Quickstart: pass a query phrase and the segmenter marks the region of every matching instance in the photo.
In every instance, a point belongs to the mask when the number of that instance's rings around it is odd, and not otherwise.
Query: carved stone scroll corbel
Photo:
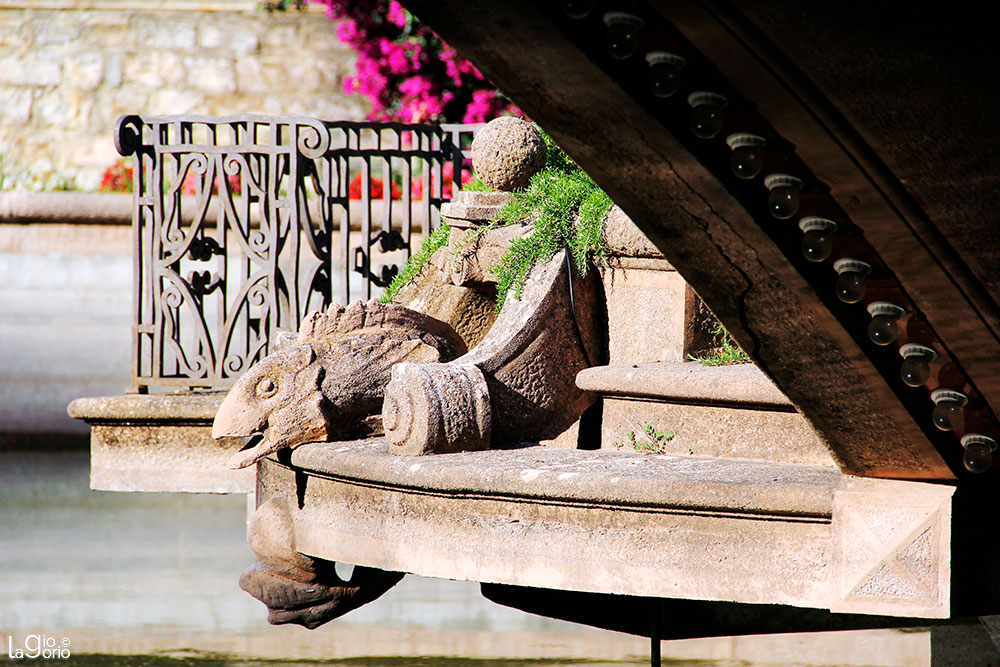
[[[598,348],[593,316],[594,290],[593,281],[573,281],[566,250],[531,271],[518,300],[510,296],[490,331],[482,341],[467,354],[447,364],[397,364],[385,391],[383,423],[389,444],[400,454],[436,453],[483,449],[489,441],[493,446],[554,438],[570,426],[593,401],[593,395],[576,387],[575,379],[577,372],[597,362]]]
[[[492,418],[487,384],[481,370],[473,364],[433,364],[401,363],[393,367],[390,381],[406,390],[387,394],[383,406],[383,423],[389,443],[401,454],[410,455],[456,451],[489,449]]]

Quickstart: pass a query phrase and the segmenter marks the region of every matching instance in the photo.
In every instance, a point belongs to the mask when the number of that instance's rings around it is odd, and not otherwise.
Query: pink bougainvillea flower
[[[369,120],[396,120],[406,122],[481,122],[504,113],[518,113],[517,109],[495,91],[492,85],[472,63],[459,57],[457,53],[428,28],[412,17],[397,0],[310,0],[324,3],[329,18],[338,22],[336,33],[339,39],[351,46],[357,54],[354,75],[343,78],[342,87],[346,94],[361,93],[370,103]]]
[[[391,0],[388,6],[388,10],[386,16],[386,20],[391,24],[399,28],[402,28],[406,26],[408,16],[406,11],[399,2],[395,0]]]

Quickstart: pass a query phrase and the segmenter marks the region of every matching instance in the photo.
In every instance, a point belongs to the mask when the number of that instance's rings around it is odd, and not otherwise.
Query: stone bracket
[[[549,261],[532,269],[519,298],[510,297],[487,336],[469,353],[447,364],[409,364],[397,366],[385,391],[383,418],[387,440],[399,454],[437,453],[483,449],[489,446],[555,438],[569,427],[594,400],[594,395],[575,386],[576,373],[598,361],[595,327],[591,314],[594,296],[591,284],[580,280],[573,286],[565,249]]]
[[[947,618],[950,614],[952,486],[846,477],[834,495],[833,528],[834,573],[831,611],[835,612]]]

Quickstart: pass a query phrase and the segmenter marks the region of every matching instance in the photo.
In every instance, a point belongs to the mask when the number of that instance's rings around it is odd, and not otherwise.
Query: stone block
[[[196,89],[214,93],[227,93],[236,91],[236,74],[233,61],[227,58],[185,57],[183,61],[187,74],[187,84]]]
[[[73,118],[73,104],[62,91],[52,90],[39,96],[34,106],[33,116],[36,124],[46,126],[68,126]]]
[[[185,59],[175,53],[159,51],[150,51],[133,54],[124,61],[124,78],[131,84],[154,89],[165,86],[180,87],[186,80]]]
[[[950,616],[951,552],[951,502],[954,486],[846,477],[834,496],[833,532],[834,600],[830,608],[834,612],[915,616],[930,618],[946,618]]]
[[[27,51],[31,44],[30,31],[25,28],[28,22],[25,13],[16,11],[0,11],[0,49],[23,53]]]
[[[122,59],[120,55],[116,54],[111,54],[106,57],[104,63],[105,68],[103,77],[105,85],[111,88],[116,88],[122,84],[123,76]]]
[[[205,49],[223,49],[226,53],[243,55],[257,52],[260,47],[260,41],[255,31],[258,27],[255,23],[241,19],[215,23],[204,21],[198,27],[198,46]]]
[[[613,267],[603,271],[609,326],[609,364],[639,363],[661,361],[683,361],[685,354],[685,295],[688,288],[682,277],[661,260],[662,264],[653,269]]]
[[[80,43],[99,49],[113,48],[122,51],[135,45],[129,29],[129,22],[132,12],[118,11],[97,10],[97,11],[80,12],[80,20],[83,26],[80,37]]]
[[[32,22],[34,30],[34,45],[68,44],[78,40],[81,32],[81,28],[78,19],[78,12],[52,12],[47,14],[44,20],[37,20]]]
[[[241,93],[265,93],[271,95],[280,94],[284,91],[338,91],[343,72],[339,64],[313,60],[308,66],[290,63],[285,55],[278,57],[264,57],[260,58],[244,56],[237,59],[235,65],[237,87]]]
[[[5,100],[0,106],[0,121],[14,125],[22,125],[28,123],[30,119],[34,93],[31,89],[13,86],[6,86],[0,85],[0,99]]]
[[[164,12],[153,15],[138,15],[132,23],[132,41],[136,44],[148,48],[174,49],[188,51],[193,50],[196,45],[196,29],[194,23],[174,12]]]
[[[541,447],[470,452],[416,459],[392,455],[372,440],[354,443],[306,444],[291,453],[291,470],[267,458],[261,464],[259,481],[263,494],[285,493],[293,513],[298,550],[310,556],[424,575],[560,589],[665,597],[787,604],[823,608],[827,602],[831,499],[839,474],[832,469],[684,457],[632,455]],[[306,480],[298,497],[291,479],[272,480],[274,474],[292,475],[294,470]]]
[[[260,37],[260,42],[263,49],[277,49],[284,50],[290,47],[301,44],[296,25],[274,25],[264,31]]]
[[[64,64],[64,84],[74,88],[90,91],[95,89],[102,83],[105,67],[103,57],[98,53],[91,52],[76,54],[67,59]]]
[[[339,40],[336,34],[336,25],[321,15],[301,16],[302,24],[298,31],[301,44],[308,45],[310,50],[339,52],[347,54],[351,53],[350,46]]]
[[[605,228],[604,237],[612,254],[621,256],[662,258],[662,254],[622,210],[617,206],[613,206],[609,211],[605,221]]]
[[[6,56],[0,59],[0,84],[9,84],[31,86],[56,86],[62,82],[62,58],[60,54],[50,50],[29,52],[21,56]]]
[[[766,410],[717,405],[687,405],[621,397],[604,397],[603,402],[601,449],[617,449],[615,443],[623,443],[622,451],[634,450],[627,433],[633,431],[640,445],[651,442],[642,436],[647,423],[658,431],[674,433],[673,437],[660,445],[662,452],[669,454],[724,457],[834,467],[835,463],[825,446],[803,417],[796,412]]]
[[[203,96],[195,92],[183,90],[162,90],[153,93],[149,98],[147,109],[148,113],[155,114],[173,114],[188,113],[194,111],[202,111],[202,105]],[[131,112],[136,112],[133,108]]]
[[[130,84],[125,84],[117,88],[101,87],[93,94],[94,100],[89,121],[93,131],[98,132],[112,126],[120,115],[139,113],[155,113],[154,109],[150,107],[150,94],[146,89]],[[107,139],[111,138],[109,133]]]

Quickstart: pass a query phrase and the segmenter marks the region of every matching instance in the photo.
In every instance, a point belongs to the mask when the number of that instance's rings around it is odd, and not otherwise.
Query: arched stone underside
[[[1000,254],[998,241],[995,137],[984,131],[998,93],[989,89],[996,60],[977,57],[988,45],[966,13],[959,19],[893,16],[855,1],[822,7],[813,4],[694,1],[574,2],[590,9],[584,18],[570,18],[556,1],[408,0],[406,6],[473,62],[584,167],[682,274],[745,349],[823,436],[844,472],[869,477],[940,479],[965,476],[957,434],[939,431],[932,424],[930,390],[943,386],[969,395],[964,430],[996,436],[995,406],[1000,406]],[[726,136],[743,131],[768,139],[761,176],[746,181],[733,176]],[[832,257],[822,263],[803,259],[797,219],[806,216],[834,218],[839,226]],[[793,220],[777,220],[768,212],[764,175],[785,172],[804,180],[799,213]],[[868,341],[866,301],[889,300],[907,309],[897,344],[881,347]],[[691,134],[689,93],[711,91],[728,98],[722,126],[716,137],[702,140]],[[857,258],[872,265],[865,302],[844,305],[834,296],[834,259]],[[649,93],[647,52],[676,53],[685,59],[679,92],[667,99]],[[927,385],[912,389],[899,380],[899,342],[927,344],[939,354]],[[627,12],[643,19],[634,54],[619,60],[608,55],[605,12]]]

